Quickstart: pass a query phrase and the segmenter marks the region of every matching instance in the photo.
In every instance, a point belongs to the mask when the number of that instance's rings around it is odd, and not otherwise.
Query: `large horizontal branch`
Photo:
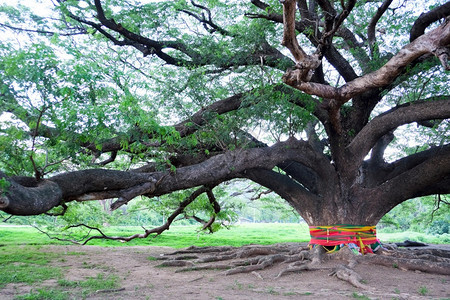
[[[404,157],[386,165],[385,169],[389,170],[384,177],[383,182],[387,181],[400,175],[405,172],[422,163],[428,159],[438,154],[444,150],[442,149],[450,148],[450,144],[440,146],[434,146],[426,150],[413,154]]]
[[[6,177],[7,181],[27,192],[32,192],[45,183],[45,187],[50,187],[37,196],[29,196],[15,188],[7,191],[1,199],[1,209],[5,211],[15,207],[11,212],[15,214],[24,214],[29,215],[42,213],[44,208],[48,210],[64,201],[87,201],[101,199],[135,197],[139,195],[155,196],[167,194],[175,191],[224,181],[239,177],[248,169],[255,168],[263,168],[270,169],[285,160],[295,160],[300,161],[309,168],[313,169],[323,164],[323,158],[314,152],[307,142],[290,139],[289,141],[279,143],[271,147],[232,151],[217,155],[199,164],[179,168],[174,172],[164,172],[142,173],[99,169],[95,169],[64,173],[50,178],[37,184],[37,186],[22,185],[18,182],[25,183],[26,179],[20,178],[15,179]]]
[[[448,174],[439,181],[430,185],[429,185],[419,191],[418,189],[414,195],[414,197],[418,197],[442,194],[450,194],[450,174]]]
[[[289,85],[311,95],[315,95],[327,99],[335,99],[330,105],[340,106],[354,97],[370,90],[387,86],[397,78],[404,68],[421,56],[427,54],[433,54],[437,56],[443,64],[445,69],[449,68],[447,61],[450,44],[450,20],[446,20],[443,24],[423,35],[404,47],[384,65],[378,70],[366,75],[353,80],[338,88],[327,85],[309,82],[305,82],[301,80],[302,73],[301,70],[289,70],[283,77],[284,82]]]
[[[373,210],[381,209],[385,210],[393,207],[406,200],[423,194],[426,189],[435,185],[450,175],[450,146],[440,147],[440,150],[426,160],[412,168],[387,181],[370,191],[375,193],[379,196],[378,199],[384,199],[385,204],[379,205],[381,203],[373,204]],[[449,190],[447,186],[445,190]]]
[[[4,189],[0,188],[0,209],[10,214],[17,215],[34,215],[43,213],[61,204],[62,192],[58,185],[54,182],[47,180],[40,181],[38,184],[31,186],[24,186],[12,180],[8,180],[5,174],[0,171],[0,180],[6,180],[9,182],[9,186]]]
[[[372,119],[357,135],[347,147],[348,155],[352,157],[352,160],[356,165],[361,162],[382,136],[402,125],[415,122],[433,119],[444,119],[450,117],[450,98],[446,96],[446,99],[442,100],[409,103],[395,108]]]
[[[256,168],[260,168],[271,169],[281,162],[288,160],[294,160],[299,161],[308,167],[315,170],[319,166],[323,166],[326,159],[319,154],[315,153],[313,149],[309,146],[307,142],[291,139],[287,141],[278,143],[273,146],[265,148],[257,148],[231,151],[217,155],[199,164],[176,169],[176,173],[165,177],[161,182],[154,194],[155,195],[165,194],[176,190],[188,188],[193,186],[206,185],[212,181],[223,181],[238,177],[242,177],[244,172],[249,169]]]

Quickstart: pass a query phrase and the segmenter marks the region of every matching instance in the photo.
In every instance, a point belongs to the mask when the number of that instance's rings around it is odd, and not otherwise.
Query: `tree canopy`
[[[309,225],[349,224],[374,225],[396,205],[414,197],[450,193],[450,154],[449,133],[450,101],[448,57],[450,53],[450,3],[446,1],[333,1],[329,0],[239,1],[200,0],[194,1],[136,1],[102,0],[84,1],[59,0],[23,5],[1,5],[0,42],[0,209],[12,215],[36,215],[77,202],[115,198],[110,209],[117,209],[142,195],[154,201],[160,196],[184,191],[166,224],[143,234],[160,233],[203,194],[202,208],[208,212],[208,219],[199,219],[207,229],[216,221],[226,200],[215,195],[234,179],[248,179],[279,195],[295,208]]]

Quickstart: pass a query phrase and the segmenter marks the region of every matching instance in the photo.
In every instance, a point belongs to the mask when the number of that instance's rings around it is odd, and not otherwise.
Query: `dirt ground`
[[[149,257],[158,257],[175,251],[167,247],[149,247],[141,246],[108,248],[93,246],[51,246],[43,247],[42,251],[65,253],[80,252],[84,255],[66,255],[63,260],[53,261],[52,265],[62,267],[66,270],[65,280],[81,280],[101,274],[107,275],[114,274],[120,278],[120,288],[113,290],[101,290],[89,295],[86,299],[205,299],[324,299],[450,299],[450,276],[404,271],[397,268],[359,264],[356,268],[369,288],[364,290],[353,287],[348,283],[329,276],[329,270],[321,270],[287,274],[277,279],[274,278],[285,265],[280,265],[255,273],[224,276],[221,270],[196,271],[176,273],[177,267],[156,267],[161,261],[150,260]],[[0,299],[13,299],[15,295],[27,293],[32,287],[22,284],[10,284],[0,291]],[[42,282],[40,286],[57,287],[57,281]],[[329,262],[326,264],[334,264],[337,262]]]

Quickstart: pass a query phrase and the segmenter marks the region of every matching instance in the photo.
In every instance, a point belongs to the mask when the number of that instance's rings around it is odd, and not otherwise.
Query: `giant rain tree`
[[[53,16],[42,16],[23,6],[1,6],[3,34],[0,63],[0,106],[2,113],[0,168],[1,187],[0,208],[11,215],[38,215],[75,201],[115,199],[110,208],[116,209],[142,195],[150,199],[183,190],[190,192],[163,226],[129,237],[101,237],[125,240],[161,233],[201,195],[207,195],[211,219],[203,221],[205,228],[211,227],[222,209],[213,192],[219,185],[237,179],[248,179],[274,192],[287,201],[313,229],[341,224],[373,228],[384,215],[397,205],[411,198],[450,192],[450,148],[448,132],[450,112],[448,81],[450,46],[450,3],[440,0],[426,5],[421,1],[332,1],[328,0],[240,1],[81,1],[53,1]]]

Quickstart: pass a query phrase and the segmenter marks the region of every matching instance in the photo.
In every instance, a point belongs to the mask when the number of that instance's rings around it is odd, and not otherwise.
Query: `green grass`
[[[167,246],[175,248],[182,248],[194,245],[197,246],[218,246],[222,245],[239,246],[250,244],[269,244],[289,242],[308,242],[310,237],[308,228],[306,224],[282,224],[251,223],[249,224],[235,225],[228,229],[223,229],[213,234],[206,234],[198,231],[199,226],[173,226],[161,235],[156,237],[149,237],[145,239],[136,239],[126,243],[122,243],[118,241],[102,240],[92,240],[88,245],[109,246],[129,246],[138,245]],[[62,242],[50,239],[45,235],[34,228],[23,226],[0,226],[0,246],[16,245],[37,245],[60,244],[71,244],[68,242]],[[399,242],[407,239],[429,243],[450,243],[450,235],[446,234],[435,236],[422,233],[406,231],[408,232],[387,233],[379,229],[378,236],[382,242]],[[113,235],[127,236],[135,233],[142,232],[142,228],[137,226],[123,226],[119,227],[114,226],[103,229],[106,234]],[[83,253],[74,253],[74,255],[82,255]]]
[[[421,242],[433,244],[450,244],[450,234],[432,235],[427,234],[418,232],[409,231],[389,233],[386,233],[381,230],[380,229],[377,233],[379,239],[383,242],[402,242],[406,240],[409,240]]]
[[[35,291],[33,290],[29,293],[15,297],[14,299],[17,300],[64,300],[69,299],[69,293],[65,291],[61,291],[56,289],[52,289],[42,288],[43,289],[38,289]]]
[[[309,232],[306,224],[256,224],[235,225],[229,229],[223,229],[213,234],[206,234],[198,231],[199,226],[173,226],[167,231],[156,237],[150,237],[146,239],[136,239],[126,243],[122,243],[118,241],[102,240],[92,240],[88,245],[109,246],[127,246],[138,245],[167,246],[175,248],[182,248],[194,245],[197,246],[217,246],[221,245],[240,246],[250,244],[270,244],[288,242],[305,242],[309,241]],[[11,226],[0,226],[0,235],[1,245],[37,245],[60,244],[71,244],[68,242],[61,242],[56,240],[52,240],[34,228],[30,227],[19,226],[15,227]],[[117,227],[113,226],[104,229],[105,233],[111,235],[116,235],[127,236],[138,232],[142,232],[142,228],[137,226],[125,226]]]
[[[119,281],[118,277],[114,275],[110,275],[106,277],[101,273],[94,277],[90,277],[85,280],[77,281],[71,281],[63,279],[58,280],[58,287],[49,289],[50,288],[39,288],[23,295],[16,296],[15,299],[20,300],[55,300],[78,299],[82,299],[99,290],[105,290],[119,288]]]
[[[55,240],[51,240],[43,234],[34,228],[29,226],[9,226],[0,225],[0,246],[9,245],[36,245],[59,244],[65,244]]]
[[[96,277],[88,277],[87,279],[79,281],[73,281],[62,279],[58,281],[58,285],[62,287],[67,287],[72,288],[81,287],[85,291],[89,291],[93,292],[99,290],[103,290],[114,289],[119,287],[119,278],[114,275],[110,275],[106,276],[100,272]]]
[[[118,277],[114,275],[110,275],[105,277],[102,273],[100,273],[95,277],[90,277],[83,281],[80,281],[79,285],[83,288],[92,291],[101,290],[114,289],[118,287],[119,287],[119,279]]]
[[[40,252],[39,247],[25,246],[5,246],[1,248],[0,265],[0,289],[9,283],[24,283],[31,284],[45,280],[52,279],[56,279],[62,276],[61,270],[58,268],[46,266],[50,261],[60,256],[60,254],[45,252]]]

